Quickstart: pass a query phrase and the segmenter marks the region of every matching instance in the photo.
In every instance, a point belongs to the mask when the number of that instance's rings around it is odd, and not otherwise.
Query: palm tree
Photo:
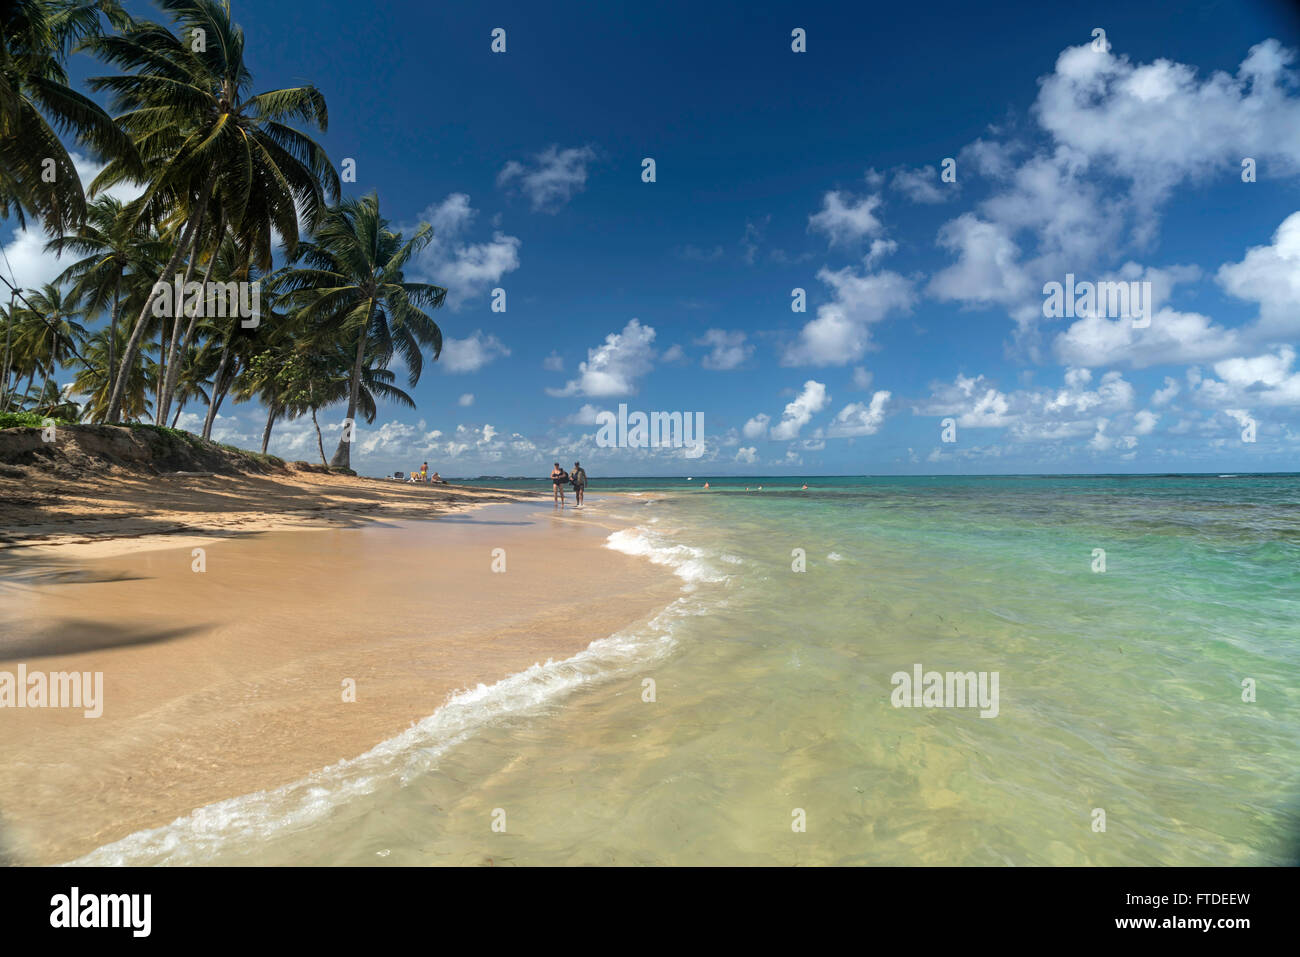
[[[80,357],[77,346],[86,336],[85,328],[73,320],[82,314],[70,297],[65,297],[60,287],[48,282],[38,291],[31,291],[24,296],[24,307],[15,310],[14,348],[21,361],[30,371],[28,389],[37,372],[43,374],[44,382],[33,410],[41,408],[50,394],[50,384],[58,366]],[[54,395],[57,402],[58,392],[56,387]]]
[[[152,231],[140,233],[120,200],[104,195],[89,204],[84,222],[73,232],[48,242],[45,250],[59,254],[70,251],[83,257],[72,264],[57,278],[57,283],[72,283],[71,296],[81,303],[82,310],[88,316],[109,313],[110,333],[107,340],[109,351],[104,371],[110,394],[117,367],[118,321],[124,298],[140,277],[147,277],[150,284],[159,264],[168,258],[171,249]]]
[[[104,420],[110,397],[108,381],[102,370],[108,368],[108,355],[114,351],[120,354],[127,337],[126,329],[120,328],[116,331],[117,341],[115,346],[108,340],[111,333],[108,328],[101,328],[87,343],[84,353],[85,362],[80,365],[74,380],[74,391],[86,397],[82,411],[83,419],[94,422]],[[122,368],[120,374],[125,380],[122,396],[122,417],[127,421],[141,421],[150,411],[148,393],[156,382],[157,368],[151,357],[144,355],[142,361]]]
[[[443,304],[447,289],[431,284],[405,282],[402,267],[432,239],[432,227],[423,222],[408,242],[380,216],[378,197],[373,193],[357,200],[348,200],[327,211],[310,242],[301,243],[293,260],[307,263],[305,267],[289,270],[277,284],[305,327],[332,329],[338,341],[350,344],[355,351],[349,385],[347,423],[355,422],[369,350],[373,366],[384,369],[394,354],[400,355],[407,365],[409,384],[416,385],[423,367],[422,347],[430,346],[435,361],[441,353],[442,335],[438,325],[420,308],[436,309]],[[346,428],[329,465],[335,468],[350,468],[350,433]]]
[[[78,223],[84,215],[86,202],[79,175],[56,130],[69,134],[99,157],[116,160],[124,178],[140,172],[139,159],[129,138],[100,106],[71,87],[63,64],[75,42],[100,34],[102,14],[112,25],[122,27],[132,21],[115,1],[77,2],[73,0],[8,0],[0,6],[0,217],[14,216],[25,226],[27,213],[40,220],[49,233],[59,233]]]
[[[253,80],[244,63],[244,33],[231,19],[229,0],[157,0],[178,27],[178,34],[152,22],[135,24],[119,35],[88,38],[83,45],[126,73],[89,80],[92,90],[111,92],[118,122],[131,136],[148,174],[147,189],[130,207],[141,223],[165,224],[181,237],[160,278],[166,281],[186,256],[191,276],[205,243],[202,224],[214,205],[224,212],[228,225],[248,248],[250,260],[262,270],[270,269],[273,235],[278,233],[290,254],[297,246],[299,214],[313,228],[328,198],[338,197],[339,179],[322,147],[286,122],[299,119],[325,130],[329,122],[324,98],[312,85],[248,95]],[[133,362],[160,284],[144,303],[127,343],[124,363]],[[98,190],[132,177],[126,164],[110,163],[91,186]],[[121,403],[110,400],[109,420],[115,420]],[[171,401],[164,383],[162,405]]]

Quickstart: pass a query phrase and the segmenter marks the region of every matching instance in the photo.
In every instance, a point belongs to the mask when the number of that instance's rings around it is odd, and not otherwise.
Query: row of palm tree
[[[171,22],[165,25],[132,18],[113,0],[8,0],[0,9],[0,214],[39,223],[51,237],[46,249],[72,261],[54,281],[38,290],[11,289],[7,307],[0,303],[5,329],[0,409],[60,413],[93,423],[140,422],[174,425],[188,404],[206,405],[203,438],[209,438],[224,400],[261,402],[267,410],[263,452],[276,420],[311,415],[324,461],[319,411],[346,402],[346,419],[374,421],[380,400],[414,407],[387,366],[398,357],[412,386],[420,379],[426,350],[437,359],[443,339],[429,312],[443,305],[445,288],[405,280],[404,269],[433,236],[427,223],[405,238],[381,216],[377,195],[341,200],[339,177],[323,148],[305,130],[327,130],[328,114],[323,94],[309,85],[256,93],[245,60],[245,35],[231,18],[229,0],[156,0]],[[177,275],[184,282],[257,284],[261,305],[260,322],[218,314],[210,292],[200,309],[169,302]],[[107,97],[108,110],[71,88],[64,64],[75,51],[88,54],[117,72],[87,80],[91,92]],[[103,169],[85,189],[58,130],[96,157]],[[345,431],[328,465],[350,467],[350,436]],[[71,390],[59,390],[53,379],[62,368],[76,371]]]

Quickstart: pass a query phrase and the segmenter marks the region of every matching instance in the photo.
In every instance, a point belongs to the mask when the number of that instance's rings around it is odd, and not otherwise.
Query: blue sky
[[[310,4],[236,2],[258,90],[312,81],[325,93],[332,123],[322,140],[334,161],[356,160],[355,194],[378,190],[384,214],[396,224],[433,223],[437,238],[407,275],[449,286],[448,306],[436,314],[448,345],[413,390],[417,412],[386,408],[353,448],[353,466],[371,475],[428,463],[446,475],[541,473],[580,457],[593,475],[1245,471],[1300,469],[1300,31],[1280,6],[1250,3],[1072,5],[1046,15],[1039,4],[913,4],[881,9],[861,5],[617,4],[380,5],[324,0]],[[703,412],[705,449],[620,449],[599,447],[594,414],[622,403],[632,410]],[[1108,314],[1045,319],[1043,285],[1084,279],[1148,282],[1155,302],[1147,328]],[[58,269],[10,224],[1,233],[20,282],[31,285]],[[226,402],[215,437],[256,448],[264,413]],[[277,424],[270,450],[294,458],[315,458],[310,420]],[[506,30],[506,53],[492,53],[490,32]],[[792,29],[806,30],[807,52],[792,52]],[[327,411],[327,449],[344,411]],[[505,289],[506,312],[490,310],[492,289]],[[944,158],[955,160],[956,183],[940,181]],[[1256,182],[1242,182],[1242,158],[1255,160]],[[806,312],[791,311],[793,289],[806,290]],[[655,159],[656,182],[642,182],[643,158]],[[1094,50],[1095,27],[1104,28],[1109,51]]]

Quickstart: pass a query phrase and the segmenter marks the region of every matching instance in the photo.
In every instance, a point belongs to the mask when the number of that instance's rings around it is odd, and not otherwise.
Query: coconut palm
[[[312,85],[249,95],[253,80],[244,63],[244,33],[231,19],[228,0],[157,0],[172,17],[177,33],[155,23],[136,23],[119,35],[88,38],[83,45],[125,73],[90,79],[92,90],[110,92],[119,123],[131,136],[149,177],[144,194],[129,205],[141,223],[162,224],[180,237],[161,275],[166,280],[187,256],[191,276],[204,245],[203,221],[215,206],[224,213],[228,225],[247,247],[251,261],[261,269],[269,269],[274,234],[291,253],[298,242],[299,213],[310,228],[316,224],[327,199],[338,197],[339,179],[323,149],[310,137],[286,124],[298,119],[324,130],[329,122],[324,98]],[[123,362],[133,362],[158,290],[148,298],[132,328]],[[133,177],[125,163],[110,163],[91,186],[97,190]],[[110,400],[109,419],[117,417],[118,403]]]
[[[59,233],[79,223],[85,212],[86,202],[82,184],[69,153],[60,140],[59,132],[71,134],[77,142],[101,159],[116,159],[124,178],[140,172],[139,159],[128,136],[98,104],[71,88],[63,64],[75,43],[101,33],[101,15],[115,26],[127,26],[131,19],[114,0],[79,2],[72,0],[8,0],[0,6],[0,217],[15,216],[24,226],[29,213],[51,233]]]
[[[24,305],[14,311],[14,351],[20,363],[30,371],[29,382],[39,372],[45,379],[33,410],[39,410],[50,393],[50,387],[56,368],[80,356],[78,346],[86,337],[86,329],[75,320],[82,315],[74,300],[65,296],[58,285],[49,282],[39,290],[28,291],[23,298]],[[54,394],[57,401],[58,391],[56,387]]]
[[[101,372],[108,367],[110,353],[120,354],[128,334],[124,328],[119,327],[116,333],[118,342],[114,345],[109,342],[110,330],[106,327],[101,329],[90,338],[84,351],[85,362],[79,366],[74,381],[74,390],[85,398],[81,417],[90,422],[104,421],[110,396],[107,377]],[[157,377],[157,366],[149,355],[144,355],[129,367],[123,367],[120,373],[125,379],[122,395],[122,418],[126,421],[141,421],[150,411],[148,393],[154,385]]]
[[[50,241],[45,248],[57,254],[71,252],[82,257],[70,265],[55,281],[71,284],[71,296],[80,302],[83,311],[88,317],[108,312],[110,331],[107,341],[110,351],[103,371],[110,389],[117,370],[116,352],[118,322],[124,299],[140,277],[145,277],[151,285],[158,266],[168,258],[171,249],[152,231],[139,232],[121,200],[103,195],[88,205],[85,219],[73,232]]]
[[[411,386],[417,383],[423,367],[423,347],[429,347],[436,361],[442,348],[442,330],[422,308],[435,309],[443,304],[447,290],[433,284],[406,282],[402,270],[412,256],[432,240],[432,228],[423,222],[409,241],[392,230],[380,214],[378,198],[374,193],[356,200],[348,200],[327,211],[310,241],[300,244],[295,259],[306,265],[287,271],[276,285],[306,328],[331,330],[338,341],[350,345],[353,351],[346,420],[355,423],[365,368],[384,369],[395,353],[405,361]],[[350,433],[346,429],[330,462],[330,467],[350,468]]]

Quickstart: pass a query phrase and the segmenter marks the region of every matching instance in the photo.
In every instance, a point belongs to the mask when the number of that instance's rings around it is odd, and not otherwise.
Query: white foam
[[[670,567],[680,578],[689,583],[726,581],[728,577],[721,574],[706,561],[704,551],[684,544],[670,544],[643,526],[616,531],[607,537],[606,546],[622,553],[646,558],[653,563]]]
[[[443,754],[492,722],[506,716],[535,712],[589,683],[642,669],[646,661],[667,655],[675,643],[674,632],[679,620],[699,613],[689,598],[679,598],[641,628],[620,632],[597,641],[570,658],[538,664],[495,683],[456,693],[426,719],[359,756],[338,763],[288,785],[207,805],[164,826],[136,832],[69,863],[73,866],[106,866],[203,863],[228,847],[253,846],[279,833],[301,829],[324,819],[332,809],[371,793],[388,782],[399,781],[404,784],[435,767]]]
[[[832,551],[827,556],[828,561],[838,562],[846,560],[845,557],[836,552]]]

